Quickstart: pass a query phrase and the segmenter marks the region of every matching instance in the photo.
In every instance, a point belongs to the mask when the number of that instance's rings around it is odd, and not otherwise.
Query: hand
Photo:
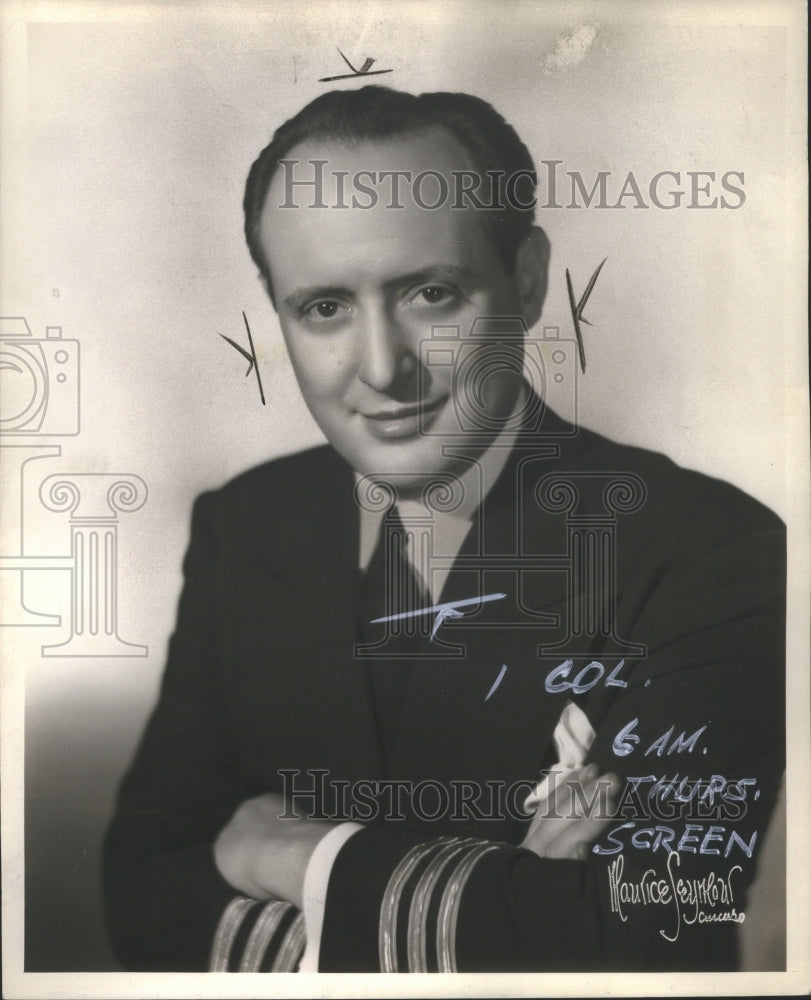
[[[285,899],[301,909],[303,904],[303,884],[308,863],[319,841],[336,824],[324,821],[299,818],[279,819],[285,808],[284,796],[276,793],[266,793],[242,803],[218,836],[214,846],[215,863],[223,878],[238,891],[257,899],[267,899],[273,896]]]
[[[541,857],[558,859],[585,860],[589,857],[589,846],[609,823],[616,804],[615,798],[620,788],[619,778],[613,774],[601,775],[597,764],[591,764],[576,769],[568,774],[553,787],[548,801],[541,803],[521,845]],[[580,794],[576,792],[573,786],[578,786]]]

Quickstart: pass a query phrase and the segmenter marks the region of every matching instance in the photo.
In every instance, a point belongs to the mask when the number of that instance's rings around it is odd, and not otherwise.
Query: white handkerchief
[[[589,749],[595,737],[595,733],[585,713],[574,702],[568,701],[563,710],[553,733],[553,738],[558,755],[558,762],[550,768],[537,786],[526,798],[523,808],[527,814],[531,814],[537,807],[546,802],[558,779],[565,777],[584,764]]]

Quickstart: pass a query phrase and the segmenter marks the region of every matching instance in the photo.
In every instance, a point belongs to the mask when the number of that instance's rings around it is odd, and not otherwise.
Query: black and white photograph
[[[3,997],[804,995],[811,989],[809,610],[806,5],[794,0],[572,0],[92,2],[22,0],[3,6],[0,189],[0,654],[2,658]]]

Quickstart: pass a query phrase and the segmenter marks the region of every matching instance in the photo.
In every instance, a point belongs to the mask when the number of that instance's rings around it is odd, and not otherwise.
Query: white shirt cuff
[[[338,853],[351,836],[363,828],[361,824],[350,822],[345,822],[329,831],[318,843],[309,861],[305,874],[303,893],[303,910],[306,929],[306,948],[298,969],[299,972],[318,972],[318,964],[327,890],[332,868]]]

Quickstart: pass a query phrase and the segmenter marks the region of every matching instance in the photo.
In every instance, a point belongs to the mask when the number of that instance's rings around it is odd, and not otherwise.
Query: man
[[[253,470],[196,502],[184,586],[160,699],[123,786],[106,845],[105,882],[111,935],[122,961],[133,968],[336,971],[476,971],[736,968],[736,926],[784,765],[782,525],[774,515],[729,485],[678,468],[661,455],[612,443],[561,418],[523,379],[524,350],[552,395],[555,358],[525,336],[542,315],[549,245],[533,219],[533,161],[512,128],[485,102],[461,94],[412,95],[368,87],[323,95],[280,128],[251,170],[245,195],[246,236],[275,308],[302,394],[330,444]]]

